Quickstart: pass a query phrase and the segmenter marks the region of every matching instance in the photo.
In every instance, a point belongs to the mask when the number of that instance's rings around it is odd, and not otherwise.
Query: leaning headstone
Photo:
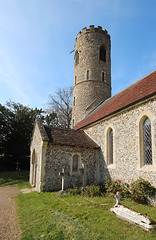
[[[131,209],[128,208],[122,205],[117,205],[117,203],[114,207],[114,208],[109,209],[117,215],[117,217],[118,217],[123,219],[129,222],[137,225],[144,229],[144,230],[149,231],[153,229],[156,225],[156,223],[153,221],[152,221],[146,217],[142,215],[141,214],[131,210]]]

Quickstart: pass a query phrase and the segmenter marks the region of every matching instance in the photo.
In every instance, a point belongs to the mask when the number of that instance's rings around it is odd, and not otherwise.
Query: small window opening
[[[87,70],[87,81],[89,78],[89,70]]]
[[[79,55],[78,51],[76,51],[75,56],[75,67],[78,63],[79,65]]]
[[[106,51],[104,47],[102,47],[104,46],[100,47],[99,60],[106,62]]]
[[[74,96],[73,104],[75,107],[75,98]]]
[[[77,82],[77,76],[75,76],[75,85]]]
[[[74,126],[74,118],[73,120],[73,128]]]
[[[104,72],[102,72],[102,80],[104,83],[105,78],[104,80]]]

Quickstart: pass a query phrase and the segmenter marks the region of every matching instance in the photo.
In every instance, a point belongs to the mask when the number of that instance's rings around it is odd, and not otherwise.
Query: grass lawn
[[[63,195],[59,197],[54,193],[44,193],[32,192],[28,194],[20,194],[17,198],[18,206],[18,210],[21,226],[23,233],[21,239],[32,239],[39,240],[37,239],[72,240],[78,239],[81,240],[103,240],[101,239],[110,240],[133,240],[156,239],[156,230],[149,233],[134,225],[128,223],[116,217],[114,213],[110,212],[110,208],[114,206],[115,200],[112,198],[108,198],[98,197],[86,199],[78,195],[77,196],[69,195]],[[156,221],[156,208],[134,203],[129,200],[125,200],[121,203],[123,204],[143,214],[144,214]]]
[[[3,186],[15,184],[18,184],[18,187],[21,188],[30,187],[29,182],[28,184],[29,178],[29,172],[27,171],[8,171],[4,172],[0,172],[0,187]]]
[[[149,232],[149,233],[134,225],[128,223],[120,219],[116,218],[115,214],[111,213],[109,209],[115,205],[115,199],[106,197],[84,198],[78,195],[75,196],[71,195],[56,196],[56,193],[44,193],[32,192],[28,194],[19,194],[17,198],[18,208],[18,212],[20,220],[21,228],[23,232],[21,239],[30,240],[50,239],[57,240],[77,240],[75,239],[84,240],[133,240],[156,239],[156,231]],[[19,188],[29,187],[28,179],[30,174],[26,171],[19,171],[13,172],[0,172],[0,186],[4,186],[17,183]],[[123,204],[147,216],[156,221],[156,208],[134,203],[128,199],[121,202]]]

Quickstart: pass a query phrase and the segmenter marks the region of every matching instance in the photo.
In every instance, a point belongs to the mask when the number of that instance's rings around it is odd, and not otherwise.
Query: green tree
[[[0,149],[1,165],[5,165],[5,169],[6,168],[10,169],[15,168],[15,162],[23,162],[23,168],[27,166],[28,168],[29,164],[29,158],[28,158],[30,150],[29,150],[32,131],[35,119],[40,117],[41,121],[44,121],[43,111],[44,110],[35,108],[36,109],[32,109],[19,103],[15,103],[11,101],[7,102],[5,106],[0,105],[0,132],[1,130],[0,139]]]
[[[58,126],[57,114],[54,112],[47,114],[41,109],[36,109],[38,108],[33,109],[27,106],[23,106],[22,104],[10,101],[4,106],[0,104],[0,161],[0,169],[15,169],[15,162],[20,162],[20,168],[29,168],[29,163],[30,145],[34,123],[36,118],[40,119],[44,124],[55,127]]]
[[[7,142],[11,137],[13,129],[12,123],[14,120],[14,115],[9,109],[4,106],[0,104],[0,155],[2,155],[3,153],[3,155],[7,153],[7,149],[6,146]]]
[[[7,147],[9,154],[16,155],[29,155],[29,148],[34,122],[36,118],[40,118],[43,122],[44,117],[42,115],[43,111],[44,110],[35,108],[36,109],[32,109],[19,103],[9,102],[7,102],[6,106],[11,113],[12,113],[14,117],[12,120],[12,133],[11,137],[8,142]]]
[[[45,115],[44,119],[44,123],[49,126],[54,127],[58,127],[58,122],[57,113],[53,112],[52,113]]]

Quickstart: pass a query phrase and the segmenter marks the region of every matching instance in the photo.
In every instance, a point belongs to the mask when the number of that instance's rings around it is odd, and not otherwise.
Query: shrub
[[[88,185],[90,186],[82,187],[84,188],[80,187],[82,188],[74,187],[66,190],[67,193],[74,195],[81,194],[82,196],[93,197],[98,196],[102,196],[102,194],[100,190],[100,187],[98,186],[92,185]]]
[[[73,188],[68,189],[65,191],[69,194],[75,195],[80,194],[81,194],[81,188],[77,187],[78,186],[73,186]]]
[[[117,191],[120,191],[121,193],[121,181],[120,180],[116,180],[114,181],[107,178],[105,180],[105,184],[106,192],[109,193],[111,192],[112,193],[116,194]]]
[[[129,198],[131,194],[129,187],[129,184],[125,183],[124,182],[121,186],[121,191],[122,197],[127,198]]]
[[[113,181],[107,178],[105,179],[105,183],[100,183],[99,186],[91,185],[87,186],[83,188],[73,187],[72,189],[68,189],[67,192],[70,194],[77,195],[75,194],[80,194],[83,196],[92,197],[99,196],[103,196],[104,193],[106,193],[112,196],[117,192],[119,191],[120,192],[122,197],[126,198],[130,198],[135,201],[139,203],[146,204],[148,203],[148,197],[155,195],[156,191],[156,188],[155,188],[147,181],[141,178],[140,178],[131,184],[131,186],[128,186],[130,185],[126,183],[122,183],[121,180],[113,180]]]
[[[106,186],[104,182],[100,182],[102,183],[99,183],[100,192],[103,194],[107,193],[106,192]]]
[[[98,186],[93,185],[89,185],[89,186],[84,187],[82,192],[81,193],[83,196],[92,197],[98,196],[102,196],[102,194],[100,190],[100,187]]]
[[[111,194],[109,193],[117,194],[115,193],[119,191],[121,193],[122,197],[125,197],[126,198],[130,196],[131,194],[129,189],[129,185],[126,183],[122,183],[121,180],[111,180],[107,178],[106,177],[105,183],[106,193],[107,193]]]
[[[151,196],[155,195],[156,191],[155,187],[152,186],[151,183],[141,178],[138,179],[132,183],[130,188],[131,190],[131,198],[135,201],[139,203],[146,204],[148,203],[148,197]]]

